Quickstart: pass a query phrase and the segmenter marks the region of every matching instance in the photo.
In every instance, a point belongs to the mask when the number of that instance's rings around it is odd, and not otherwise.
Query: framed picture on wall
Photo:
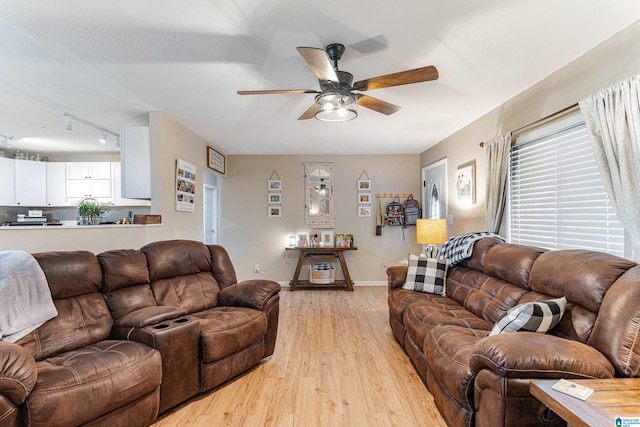
[[[268,216],[271,217],[281,217],[282,215],[282,210],[281,206],[268,206]]]
[[[371,180],[367,179],[365,180],[359,180],[357,181],[358,185],[358,191],[361,192],[370,192],[371,190]]]
[[[358,217],[371,217],[371,206],[366,206],[362,205],[364,206],[358,206]]]
[[[207,149],[207,166],[212,169],[224,175],[225,173],[226,164],[225,160],[225,156],[213,148],[208,146]]]
[[[366,204],[370,204],[371,202],[371,194],[369,193],[358,193],[358,203],[359,205]]]
[[[270,180],[272,179],[268,180],[268,190],[271,191],[281,191],[282,189],[282,181],[280,180]]]
[[[268,193],[268,203],[271,204],[281,204],[281,193]]]
[[[468,205],[476,203],[476,190],[475,173],[476,159],[458,166],[456,173],[456,180],[455,184],[456,188],[457,203]]]

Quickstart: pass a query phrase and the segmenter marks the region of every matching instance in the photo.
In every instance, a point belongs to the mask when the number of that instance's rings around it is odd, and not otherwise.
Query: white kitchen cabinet
[[[112,176],[114,200],[114,206],[122,206],[133,207],[137,206],[144,207],[149,207],[151,204],[149,200],[145,200],[137,199],[126,198],[122,196],[122,176],[121,163],[117,162],[112,162]]]
[[[15,203],[15,163],[14,159],[0,157],[0,206],[13,206]]]
[[[93,198],[102,203],[107,204],[111,203],[113,199],[111,176],[111,162],[66,162],[66,195],[67,203],[77,204],[81,200],[85,198]]]
[[[111,166],[110,162],[66,162],[66,179],[69,180],[94,179],[111,179]]]
[[[121,193],[123,197],[139,199],[151,199],[151,163],[149,131],[149,127],[125,127],[121,129],[120,137],[121,145],[120,156],[122,172],[121,175],[121,184],[122,188]]]
[[[63,162],[50,162],[46,164],[46,206],[67,206],[66,199],[66,164]]]
[[[46,206],[46,177],[46,162],[42,162],[25,160],[15,160],[15,205],[19,206],[36,207]]]
[[[111,180],[95,179],[97,180],[80,180],[78,179],[72,180],[66,179],[66,196],[68,201],[76,202],[80,199],[87,198],[94,198],[102,202],[112,201]]]

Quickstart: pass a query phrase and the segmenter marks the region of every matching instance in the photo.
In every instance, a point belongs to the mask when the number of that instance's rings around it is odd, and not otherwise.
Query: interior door
[[[204,244],[218,244],[218,235],[217,231],[218,215],[217,192],[217,187],[210,185],[204,185]]]
[[[446,158],[423,168],[423,218],[446,219],[447,197],[447,164]]]

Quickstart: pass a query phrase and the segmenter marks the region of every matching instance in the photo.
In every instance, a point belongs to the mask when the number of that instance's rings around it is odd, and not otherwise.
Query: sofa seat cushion
[[[27,424],[33,426],[67,426],[84,424],[153,392],[160,385],[162,377],[162,364],[159,352],[143,344],[128,341],[106,340],[79,349],[70,351],[38,362],[38,375],[35,387],[26,400],[23,416]]]
[[[410,305],[419,301],[430,301],[434,300],[438,301],[443,300],[447,300],[447,298],[439,295],[424,293],[398,288],[389,292],[388,302],[390,317],[396,320],[399,324],[403,324],[403,319],[405,311]]]
[[[475,343],[488,335],[489,330],[477,330],[459,326],[446,325],[432,328],[425,338],[423,349],[427,359],[430,370],[442,385],[446,393],[463,407],[469,410],[473,410],[473,385],[474,375],[470,368],[470,361]]]
[[[434,327],[441,325],[455,325],[465,327],[472,329],[489,330],[492,328],[493,324],[477,316],[454,301],[446,298],[440,301],[417,302],[409,306],[405,311],[403,322],[407,331],[413,342],[421,348],[428,332]]]
[[[192,314],[200,320],[200,331],[203,354],[203,363],[209,363],[223,358],[254,343],[266,334],[267,326],[267,317],[264,312],[246,307],[231,307],[223,306]]]

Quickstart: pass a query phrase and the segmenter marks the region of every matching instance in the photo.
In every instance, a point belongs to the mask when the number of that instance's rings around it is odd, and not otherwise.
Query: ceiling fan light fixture
[[[318,120],[328,122],[342,122],[352,120],[357,117],[357,97],[350,92],[334,91],[330,91],[328,92],[324,92],[316,96],[316,102],[320,107],[315,114],[315,118]]]

